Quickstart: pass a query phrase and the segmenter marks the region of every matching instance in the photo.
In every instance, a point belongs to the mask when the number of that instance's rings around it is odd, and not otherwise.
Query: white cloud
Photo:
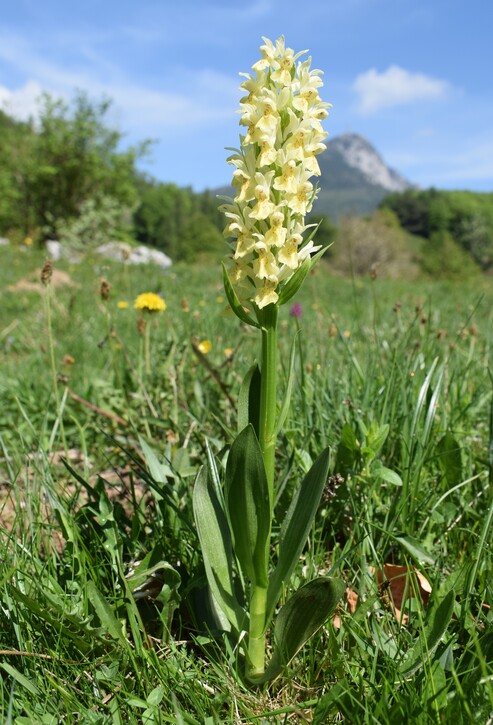
[[[35,117],[37,110],[37,99],[41,96],[43,89],[41,85],[35,80],[28,80],[23,86],[15,90],[11,90],[0,84],[0,109],[12,116],[21,120],[27,120],[31,117]]]
[[[234,118],[234,111],[239,99],[239,81],[233,76],[207,69],[196,70],[180,67],[169,67],[166,74],[154,80],[152,84],[129,77],[121,67],[89,52],[82,53],[77,64],[70,65],[45,57],[35,48],[19,38],[12,37],[3,44],[0,32],[0,60],[28,77],[24,85],[13,88],[0,84],[0,108],[18,118],[26,118],[35,114],[37,108],[36,99],[45,91],[68,102],[76,90],[86,91],[91,99],[98,100],[102,97],[110,98],[113,102],[112,114],[122,128],[137,136],[159,135],[170,130],[176,131],[195,128]]]
[[[445,81],[433,78],[424,74],[410,72],[394,64],[381,74],[373,68],[358,76],[353,85],[353,89],[358,96],[358,111],[365,115],[374,113],[382,109],[424,100],[431,100],[445,97],[450,88],[449,84]]]

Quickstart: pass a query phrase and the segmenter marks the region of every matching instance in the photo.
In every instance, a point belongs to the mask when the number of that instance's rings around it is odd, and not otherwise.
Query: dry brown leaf
[[[353,590],[348,587],[345,591],[344,598],[348,610],[350,614],[354,614],[356,610],[358,602],[358,596]],[[341,621],[339,615],[335,614],[333,620],[334,628],[339,629],[341,625]]]
[[[389,603],[394,612],[397,619],[400,623],[405,625],[408,620],[408,614],[402,612],[410,598],[419,598],[425,606],[431,592],[431,586],[427,579],[418,570],[401,565],[385,564],[382,569],[377,570],[376,575],[377,581],[382,591],[383,596],[386,588],[389,596]],[[376,571],[372,567],[372,574]]]

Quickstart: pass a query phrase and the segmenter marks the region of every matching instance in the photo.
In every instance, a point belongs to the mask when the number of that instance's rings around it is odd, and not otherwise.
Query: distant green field
[[[332,450],[331,475],[339,475],[340,486],[328,491],[297,572],[299,583],[333,567],[349,588],[336,622],[328,622],[292,662],[289,676],[263,690],[247,690],[237,672],[238,654],[224,638],[203,628],[204,577],[192,521],[191,492],[197,471],[206,459],[206,437],[221,467],[236,429],[236,404],[240,383],[258,351],[258,339],[228,311],[218,265],[175,266],[164,272],[150,267],[130,267],[96,258],[56,265],[51,286],[35,288],[45,257],[38,249],[0,246],[0,720],[13,723],[271,723],[303,722],[394,723],[487,722],[493,712],[493,566],[491,548],[493,508],[493,410],[492,393],[493,291],[490,277],[465,284],[337,278],[324,263],[311,275],[297,299],[302,308],[293,405],[278,446],[277,475],[282,484],[276,511],[286,510],[295,480],[327,444]],[[375,573],[386,565],[403,566],[401,577],[415,569],[428,580],[432,593],[422,599],[411,575],[399,622],[392,601],[393,589],[377,581]],[[145,371],[145,340],[133,300],[142,292],[162,293],[168,309],[150,316],[150,374]],[[281,389],[297,324],[287,305],[281,312]],[[135,598],[139,589],[154,565],[160,576],[157,591]],[[111,287],[108,301],[99,295],[103,276]]]

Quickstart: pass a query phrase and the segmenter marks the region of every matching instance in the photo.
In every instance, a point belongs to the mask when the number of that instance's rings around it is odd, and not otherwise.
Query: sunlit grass
[[[5,722],[183,722],[187,723],[298,722],[486,722],[493,712],[493,662],[491,525],[492,509],[491,359],[493,294],[488,280],[471,285],[334,279],[322,265],[306,284],[300,297],[302,330],[292,411],[280,443],[277,474],[283,485],[277,510],[286,509],[293,475],[305,470],[326,444],[332,448],[331,474],[343,480],[328,491],[297,573],[299,583],[333,567],[359,601],[354,613],[348,600],[340,609],[338,628],[331,621],[292,663],[289,677],[263,690],[249,690],[241,683],[239,655],[227,640],[212,638],[205,625],[203,582],[190,502],[195,473],[206,460],[205,436],[221,464],[236,430],[236,400],[240,383],[257,351],[257,341],[226,309],[217,266],[173,267],[167,272],[90,260],[78,265],[58,264],[71,278],[71,286],[53,286],[51,305],[55,359],[70,471],[65,466],[52,379],[43,292],[7,287],[38,273],[45,258],[39,251],[0,250],[0,507],[2,556],[0,563],[0,714]],[[433,589],[427,605],[415,594],[403,608],[409,619],[405,627],[396,619],[389,591],[379,585],[371,571],[387,564],[419,569]],[[167,307],[151,332],[151,374],[144,375],[134,298],[145,291],[164,295]],[[281,386],[297,322],[284,307],[281,322]],[[449,590],[454,592],[453,615],[444,623],[438,620]],[[417,654],[418,669],[405,676],[405,653]],[[100,299],[100,277],[112,284],[108,301]],[[193,348],[208,340],[211,348],[202,358]],[[389,427],[379,450],[374,433]],[[382,467],[399,477],[382,479]],[[436,643],[430,633],[432,625],[440,636]]]

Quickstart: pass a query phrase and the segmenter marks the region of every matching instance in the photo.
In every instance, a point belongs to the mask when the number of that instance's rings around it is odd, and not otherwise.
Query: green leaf
[[[447,679],[443,667],[437,659],[428,670],[421,697],[423,702],[427,707],[428,711],[434,720],[436,720],[437,712],[444,709],[447,705],[448,700],[447,693],[448,689],[447,684]]]
[[[312,635],[319,629],[335,610],[345,590],[345,585],[342,580],[325,577],[320,577],[305,584],[296,591],[280,610],[275,621],[274,630],[275,650],[262,681],[266,681],[276,676],[291,660]]]
[[[121,624],[115,616],[113,610],[105,598],[95,585],[93,581],[89,580],[87,586],[88,596],[94,608],[104,630],[112,637],[125,647],[130,645],[123,633]]]
[[[358,442],[353,428],[346,422],[341,432],[341,438],[338,446],[336,458],[335,471],[344,475],[353,468],[359,448]]]
[[[173,477],[173,472],[170,466],[166,463],[161,462],[154,451],[141,436],[139,439],[139,444],[141,449],[149,472],[155,483],[167,486],[167,481],[168,477]]]
[[[389,432],[390,426],[387,424],[380,426],[373,420],[370,428],[366,430],[366,436],[365,445],[370,448],[374,456],[379,452],[386,440]]]
[[[461,449],[456,439],[451,432],[447,432],[440,440],[436,447],[438,457],[438,461],[447,482],[451,487],[462,481],[462,466]]]
[[[394,538],[410,553],[417,562],[422,563],[426,563],[431,565],[435,565],[435,559],[422,545],[420,541],[411,536],[403,534],[398,535]]]
[[[7,663],[0,663],[0,667],[17,682],[22,686],[35,697],[38,698],[42,696],[39,690],[29,679],[13,666]]]
[[[256,362],[248,371],[242,383],[238,399],[238,432],[242,431],[249,423],[251,423],[258,438],[260,414],[260,400],[261,376],[259,367]]]
[[[233,311],[240,320],[249,325],[259,328],[261,327],[244,309],[238,298],[228,275],[225,265],[222,265],[223,271],[223,280],[226,296]]]
[[[233,560],[231,534],[224,510],[221,505],[217,495],[213,478],[206,467],[202,467],[199,472],[195,484],[193,494],[193,507],[195,520],[202,551],[207,578],[213,596],[231,624],[238,633],[244,628],[245,613],[238,601],[234,589],[232,564]]]
[[[398,487],[402,486],[403,484],[401,477],[394,471],[382,465],[380,461],[376,461],[372,466],[372,474],[374,474],[379,478],[386,482]]]
[[[99,628],[92,628],[88,623],[78,620],[77,616],[71,615],[64,612],[62,608],[51,606],[53,603],[47,596],[47,592],[40,592],[41,596],[44,596],[44,601],[38,602],[14,587],[9,587],[9,594],[19,603],[39,617],[44,624],[52,627],[57,633],[59,637],[68,639],[78,647],[82,653],[86,653],[93,649],[95,645],[95,640],[100,639],[104,642],[102,635],[105,633]]]
[[[311,269],[328,249],[330,245],[328,245],[315,254],[313,257],[307,257],[302,264],[293,275],[286,283],[279,294],[278,304],[282,305],[288,302],[298,291]]]
[[[279,415],[276,427],[275,435],[277,436],[281,430],[283,426],[289,411],[291,397],[294,380],[294,369],[295,363],[296,343],[300,331],[298,331],[295,336],[292,343],[291,348],[289,365],[288,376],[284,398],[284,400]]]
[[[270,621],[284,584],[288,582],[301,554],[320,503],[320,499],[328,476],[330,453],[328,447],[319,456],[302,481],[292,500],[281,527],[279,549],[279,555],[277,565],[270,578],[267,597],[267,612],[266,625]]]
[[[267,587],[269,541],[271,522],[271,507],[267,480],[263,458],[259,443],[252,425],[248,425],[236,438],[229,453],[226,470],[225,487],[225,497],[234,543],[234,551],[244,574],[256,585]]]
[[[430,611],[422,636],[417,640],[410,650],[406,659],[401,665],[398,672],[404,677],[409,677],[422,667],[432,656],[439,644],[441,639],[445,633],[453,613],[455,598],[455,593],[452,589],[445,596],[441,602]]]
[[[274,640],[281,653],[281,661],[285,665],[292,659],[303,645],[323,624],[334,611],[345,590],[345,585],[342,580],[325,577],[320,577],[307,583],[297,590],[280,610],[275,622],[274,631]]]

